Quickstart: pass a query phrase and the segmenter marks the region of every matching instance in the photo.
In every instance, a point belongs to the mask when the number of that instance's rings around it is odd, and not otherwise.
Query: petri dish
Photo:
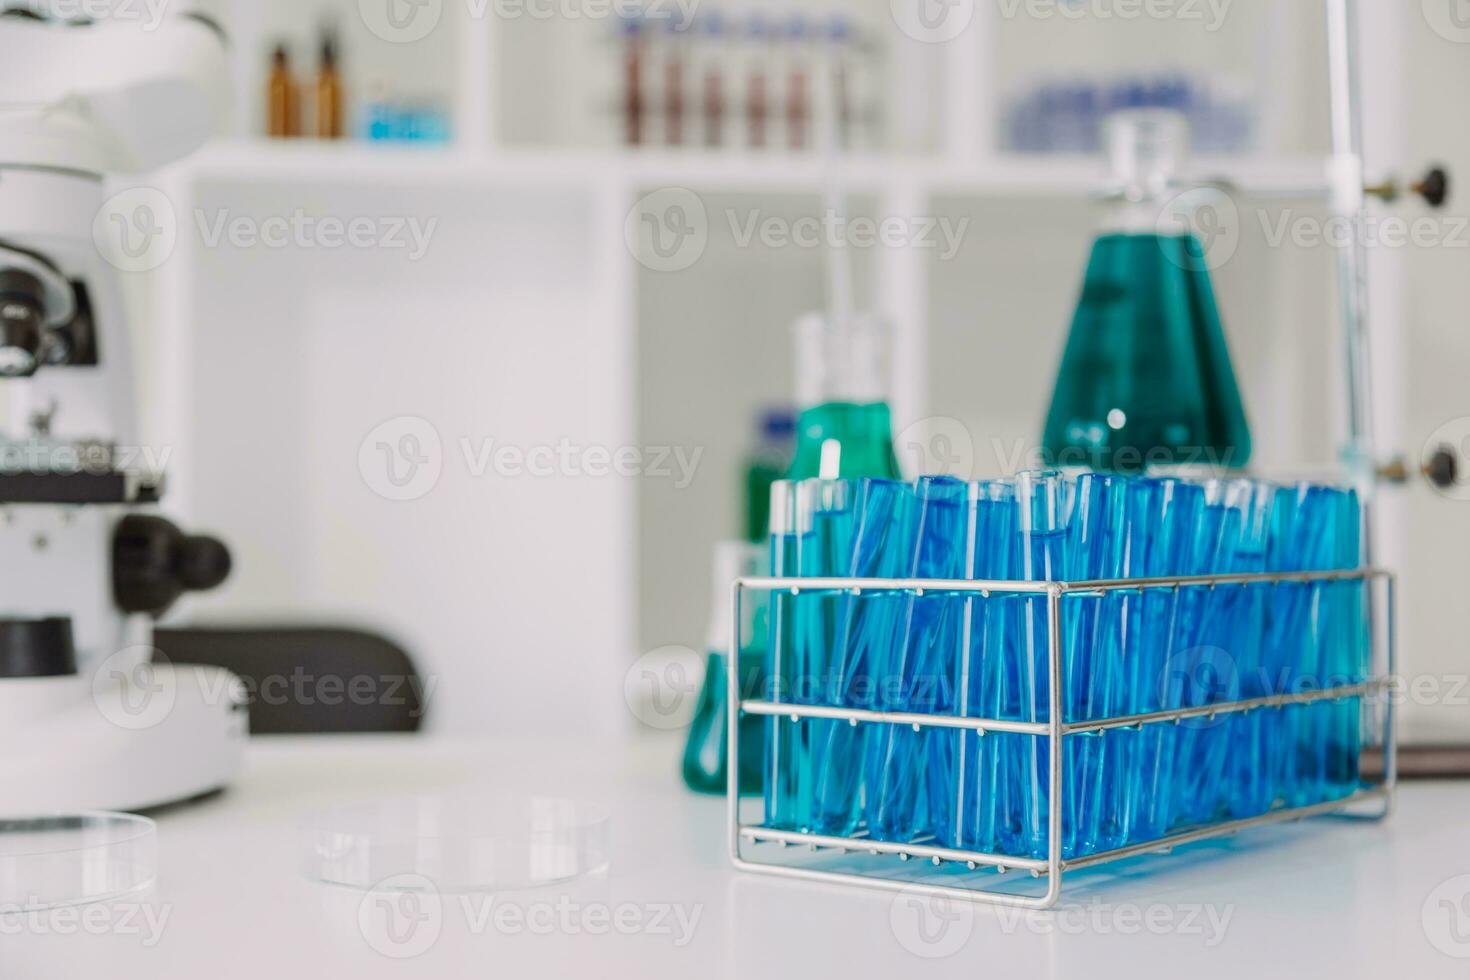
[[[470,795],[413,797],[338,807],[316,814],[305,825],[308,876],[327,883],[372,891],[436,891],[442,893],[469,893],[529,889],[573,880],[604,871],[609,865],[609,816],[603,808],[563,798],[533,796],[510,798]]]
[[[100,812],[0,818],[0,914],[39,911],[111,900],[146,889],[156,880],[157,854],[156,825],[151,819],[134,815]]]

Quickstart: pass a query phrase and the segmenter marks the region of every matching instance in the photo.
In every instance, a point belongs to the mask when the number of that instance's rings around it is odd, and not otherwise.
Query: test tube
[[[1252,658],[1249,647],[1253,642],[1231,618],[1244,594],[1234,589],[1191,588],[1182,591],[1176,631],[1176,650],[1171,667],[1172,701],[1184,707],[1197,707],[1238,698],[1242,664]],[[1172,825],[1184,825],[1216,819],[1227,809],[1229,793],[1224,779],[1222,749],[1232,719],[1206,716],[1182,720],[1178,728]],[[1252,485],[1243,481],[1212,480],[1203,484],[1204,502],[1199,525],[1193,535],[1185,575],[1221,574],[1236,570]]]
[[[1018,475],[1016,488],[1021,545],[1018,578],[1030,582],[1061,581],[1064,534],[1064,484],[1061,474],[1053,471],[1028,471]],[[1026,596],[1020,600],[1023,607],[1019,632],[1022,714],[1027,722],[1042,723],[1050,721],[1050,649],[1049,602],[1045,596]],[[1045,737],[1026,736],[1022,742],[1019,776],[1023,791],[1022,806],[1023,845],[1031,858],[1046,857],[1049,843],[1050,754]]]
[[[1368,678],[1371,650],[1371,625],[1368,613],[1371,582],[1347,580],[1327,586],[1331,599],[1325,619],[1327,628],[1324,683],[1331,685],[1362,683]],[[1322,705],[1329,717],[1328,725],[1325,796],[1335,798],[1349,795],[1359,790],[1363,721],[1363,699],[1352,698]],[[1343,570],[1354,570],[1360,567],[1362,556],[1362,514],[1357,491],[1345,489],[1336,493],[1334,567]]]
[[[799,482],[779,481],[772,488],[771,535],[773,576],[781,578],[825,576],[837,573],[836,556],[846,554],[850,536],[849,485],[841,481],[808,480]],[[778,592],[771,598],[766,673],[772,701],[806,705],[827,703],[836,600],[833,593],[804,590],[798,595]],[[766,824],[779,829],[811,831],[814,825],[817,773],[813,747],[819,723],[772,717],[767,721],[766,780]]]
[[[1291,690],[1301,692],[1358,681],[1366,671],[1367,636],[1361,582],[1326,583],[1313,582],[1297,595],[1303,631]],[[1287,724],[1297,746],[1287,776],[1288,804],[1308,805],[1353,792],[1357,787],[1361,699],[1355,698],[1339,702],[1317,702],[1286,709]],[[1359,562],[1361,517],[1356,491],[1325,486],[1303,487],[1297,517],[1302,568],[1308,572],[1355,568]]]
[[[964,597],[956,593],[898,594],[890,600],[894,618],[880,654],[878,704],[883,710],[927,714],[945,714],[954,711],[953,663],[959,658]],[[866,818],[869,834],[880,840],[907,842],[930,834],[933,826],[928,812],[927,775],[931,769],[947,768],[953,732],[889,725],[878,728],[869,738],[866,774]],[[924,477],[915,486],[911,505],[901,510],[897,553],[900,577],[954,581],[964,576],[967,538],[968,488],[964,482],[950,477]]]
[[[945,847],[1021,856],[1022,818],[1019,762],[1023,735],[937,731],[931,744],[937,747],[929,768],[931,822],[936,839]],[[950,684],[957,700],[954,709],[961,716],[1021,720],[1020,681],[1022,672],[1015,640],[1020,607],[1015,596],[968,594],[963,600],[960,639]],[[970,580],[1001,581],[1014,579],[1019,565],[1019,521],[1014,483],[1002,480],[976,482],[968,486],[968,519],[964,575]]]
[[[1281,747],[1271,739],[1276,712],[1257,711],[1231,715],[1225,734],[1217,737],[1200,768],[1199,780],[1220,781],[1226,792],[1225,815],[1234,819],[1254,816],[1269,810],[1274,790],[1267,762]],[[1263,584],[1227,590],[1226,609],[1221,618],[1220,630],[1229,632],[1234,642],[1226,648],[1233,652],[1238,680],[1237,698],[1257,698],[1271,693],[1266,660],[1267,608],[1273,589]],[[1266,481],[1244,480],[1231,484],[1234,503],[1241,511],[1240,535],[1229,571],[1250,574],[1268,572],[1268,543],[1272,517],[1280,489]]]
[[[1069,721],[1097,720],[1119,714],[1122,708],[1123,637],[1128,598],[1120,592],[1068,595],[1062,599],[1061,620],[1064,642],[1065,710]],[[1080,582],[1120,578],[1126,574],[1127,543],[1125,518],[1128,482],[1124,477],[1087,472],[1067,481],[1066,531],[1062,574],[1067,581]],[[1114,732],[1097,737],[1074,739],[1066,755],[1067,808],[1070,819],[1064,820],[1064,852],[1073,855],[1122,845],[1124,835],[1118,816],[1125,787],[1122,755]]]
[[[795,629],[793,648],[796,682],[793,697],[798,703],[822,705],[835,704],[842,666],[835,658],[838,649],[838,633],[846,593],[841,590],[805,590],[794,599]],[[843,575],[854,546],[853,483],[837,480],[805,480],[797,484],[798,523],[803,530],[800,538],[798,566],[801,577],[826,577]],[[801,779],[798,810],[801,830],[826,833],[832,826],[823,820],[824,799],[820,784],[823,777],[828,733],[838,723],[816,719],[791,724],[799,731]]]
[[[1317,583],[1283,585],[1286,628],[1283,635],[1285,660],[1285,693],[1301,693],[1320,688],[1325,678],[1327,629],[1330,587]],[[1281,791],[1288,806],[1302,806],[1320,802],[1326,792],[1326,745],[1330,704],[1292,705],[1282,710],[1286,748]],[[1303,484],[1297,488],[1290,557],[1292,570],[1323,571],[1335,568],[1334,540],[1338,491],[1326,486]]]
[[[1131,571],[1146,578],[1179,576],[1188,566],[1192,535],[1199,526],[1203,495],[1201,487],[1176,479],[1144,478],[1129,484],[1129,548],[1138,548],[1136,563],[1130,554]],[[1144,589],[1138,597],[1137,650],[1127,669],[1128,687],[1135,714],[1178,707],[1178,692],[1171,683],[1177,639],[1173,628],[1182,590],[1171,588]],[[1130,754],[1127,767],[1132,785],[1127,795],[1132,811],[1127,817],[1130,839],[1135,842],[1157,839],[1167,833],[1174,809],[1173,786],[1177,732],[1171,723],[1155,723],[1128,739]]]
[[[825,703],[846,708],[874,709],[882,705],[885,660],[897,634],[901,593],[868,591],[858,595],[842,592],[831,599],[832,625],[828,633],[831,658],[824,695]],[[851,508],[844,552],[832,556],[829,574],[862,578],[902,578],[905,554],[911,549],[907,516],[913,501],[913,487],[896,481],[867,479],[851,485],[856,495]],[[815,824],[821,833],[844,836],[855,831],[862,817],[863,772],[870,726],[852,726],[846,722],[817,721],[813,723],[818,781]]]
[[[765,823],[771,828],[796,830],[800,782],[799,728],[785,719],[766,718]],[[771,597],[766,655],[767,699],[774,702],[791,702],[795,677],[795,596],[777,591]],[[796,485],[789,481],[778,481],[772,485],[770,515],[770,564],[773,577],[788,578],[799,575],[800,529],[797,520]]]

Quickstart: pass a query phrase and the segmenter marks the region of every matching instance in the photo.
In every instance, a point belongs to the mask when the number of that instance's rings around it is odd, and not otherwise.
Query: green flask
[[[1197,220],[1182,209],[1195,195],[1170,194],[1170,180],[1187,138],[1187,123],[1173,112],[1121,112],[1110,121],[1109,143],[1121,191],[1105,228],[1094,244],[1042,440],[1049,463],[1131,473],[1152,466],[1207,465],[1228,469],[1244,468],[1251,456],[1251,437],[1210,278],[1210,257],[1194,225],[1217,230],[1217,222]]]

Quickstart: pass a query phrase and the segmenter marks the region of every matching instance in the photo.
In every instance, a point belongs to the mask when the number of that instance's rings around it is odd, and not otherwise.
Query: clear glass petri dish
[[[144,890],[156,881],[157,855],[156,825],[151,819],[129,814],[89,812],[76,814],[0,817],[0,914],[31,912],[112,900]]]
[[[576,879],[604,871],[609,865],[609,816],[604,809],[568,799],[536,796],[505,798],[481,795],[412,797],[333,808],[314,815],[304,825],[307,876],[328,883],[371,891],[436,891],[440,893],[471,893],[529,889]]]

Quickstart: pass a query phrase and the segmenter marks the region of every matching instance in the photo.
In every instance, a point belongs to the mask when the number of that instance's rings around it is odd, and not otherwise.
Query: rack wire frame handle
[[[1049,698],[1049,721],[1032,723],[948,715],[881,712],[747,699],[741,687],[741,670],[727,670],[727,804],[730,858],[736,869],[808,881],[845,884],[1042,911],[1058,904],[1064,873],[1232,834],[1248,828],[1343,812],[1370,801],[1380,804],[1379,812],[1362,815],[1380,821],[1391,813],[1397,782],[1397,738],[1393,698],[1384,698],[1383,780],[1344,798],[1269,811],[1252,817],[1212,823],[1148,841],[1064,860],[1062,837],[1064,749],[1067,736],[1173,721],[1366,696],[1389,690],[1397,673],[1395,576],[1383,569],[1367,568],[1357,570],[1203,576],[1082,582],[1078,583],[959,580],[746,577],[733,584],[730,651],[741,651],[744,592],[753,590],[798,595],[804,591],[844,591],[855,596],[869,592],[950,593],[989,596],[994,594],[1044,596],[1047,603]],[[1295,693],[1075,723],[1065,722],[1061,614],[1062,598],[1123,591],[1350,581],[1386,583],[1385,673],[1363,682]],[[845,720],[852,724],[873,723],[1025,734],[1048,739],[1048,853],[1045,860],[912,844],[896,844],[859,837],[832,837],[746,825],[740,820],[740,718],[744,715]],[[935,864],[958,861],[971,869],[1022,870],[1047,881],[1045,894],[1031,896],[779,864],[747,859],[741,850],[744,841],[807,845],[814,849],[929,859]],[[1369,633],[1370,671],[1378,635]]]

